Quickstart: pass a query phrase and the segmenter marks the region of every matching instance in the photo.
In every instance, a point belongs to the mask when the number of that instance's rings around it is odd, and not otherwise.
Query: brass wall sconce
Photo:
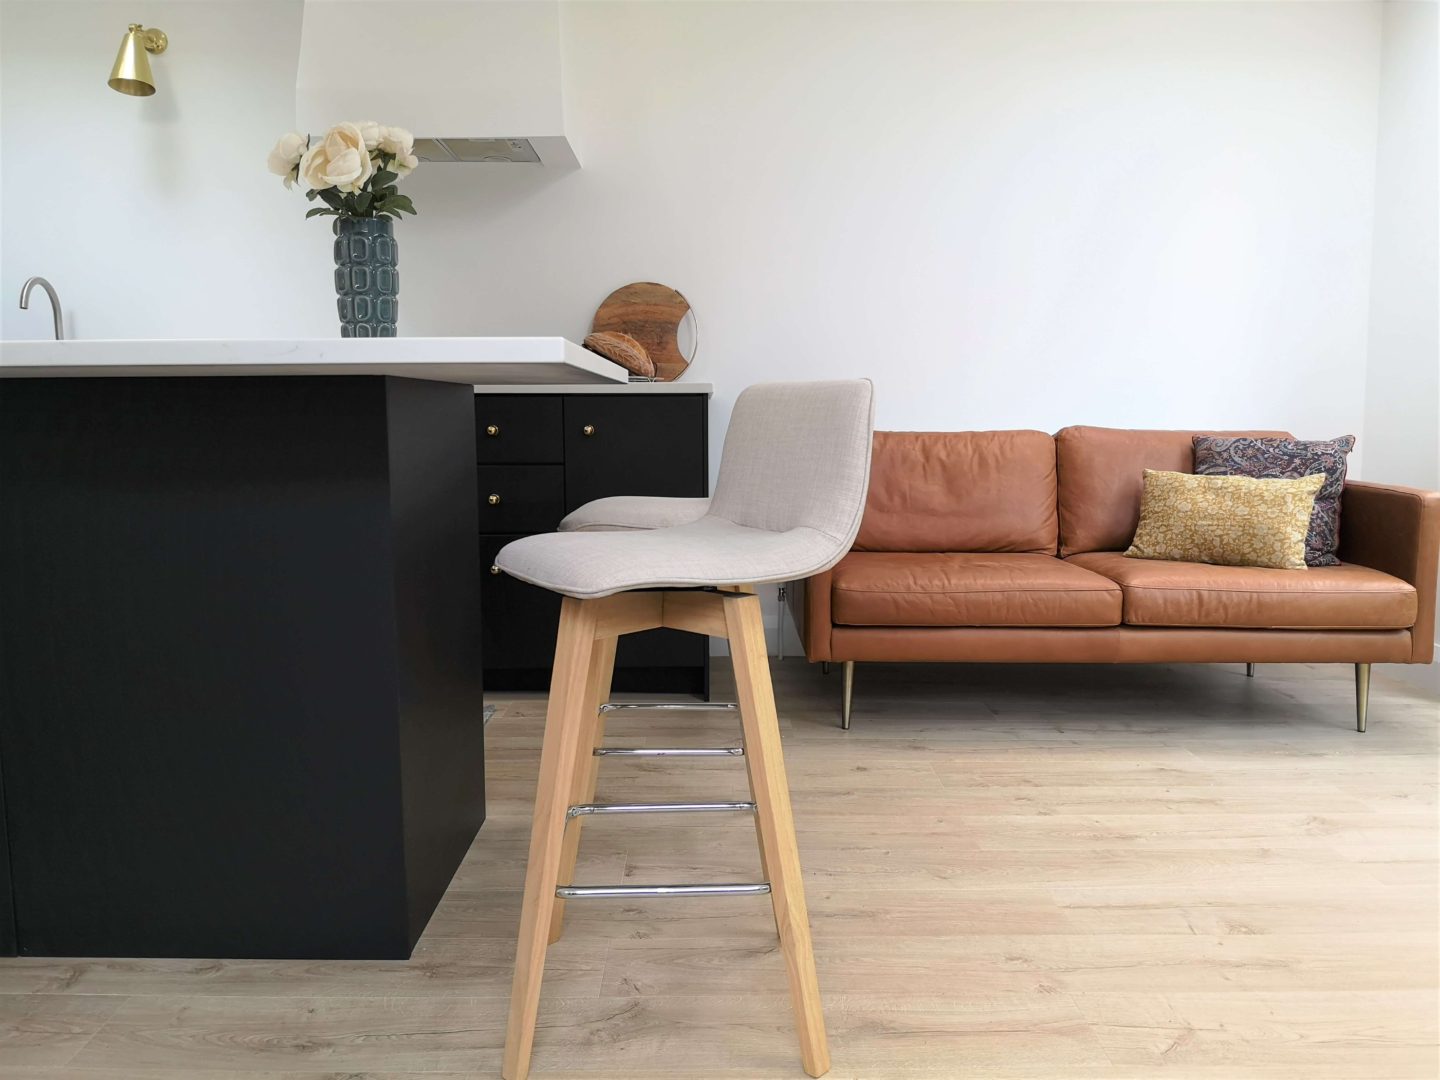
[[[147,54],[162,54],[168,46],[168,37],[163,31],[153,28],[146,29],[140,24],[130,24],[123,40],[108,82],[111,88],[121,93],[132,96],[150,96],[156,92],[153,75]]]

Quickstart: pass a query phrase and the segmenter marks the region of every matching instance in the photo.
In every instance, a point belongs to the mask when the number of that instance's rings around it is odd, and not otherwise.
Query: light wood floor
[[[785,660],[776,678],[837,1080],[1023,1078],[1376,1080],[1437,1077],[1437,702],[1377,674],[1367,736],[1354,732],[1349,667],[1262,666],[1252,681],[1238,667],[859,667],[853,731],[835,728],[839,675]],[[503,701],[490,729],[490,818],[410,963],[346,962],[0,960],[0,1080],[340,1080],[434,1080],[498,1076],[543,701]],[[765,898],[571,903],[567,935],[550,953],[534,1062],[536,1078],[801,1078],[780,956]],[[751,821],[682,818],[589,821],[578,876],[589,883],[742,880],[758,875]],[[616,763],[601,767],[602,799],[743,798],[744,769],[734,762]],[[675,719],[652,713],[615,721],[612,743],[713,742],[731,734],[721,714]]]

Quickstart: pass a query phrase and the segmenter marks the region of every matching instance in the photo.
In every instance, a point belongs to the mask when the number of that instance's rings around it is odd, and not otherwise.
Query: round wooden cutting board
[[[638,282],[621,287],[610,294],[599,307],[593,319],[591,332],[612,331],[629,335],[643,346],[655,364],[656,378],[660,381],[673,381],[685,371],[693,357],[687,358],[681,352],[678,341],[679,328],[692,309],[683,295],[668,286],[651,282]]]

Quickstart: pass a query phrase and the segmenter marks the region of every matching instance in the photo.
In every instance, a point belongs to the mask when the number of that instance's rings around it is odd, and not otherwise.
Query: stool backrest
[[[874,418],[873,385],[868,379],[756,384],[741,393],[732,412],[709,514],[744,526],[777,532],[810,527],[835,542],[835,562],[848,551],[858,531],[868,488]]]

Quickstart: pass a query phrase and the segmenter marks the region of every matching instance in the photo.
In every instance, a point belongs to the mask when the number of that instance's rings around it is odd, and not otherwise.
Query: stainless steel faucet
[[[19,307],[23,310],[28,310],[31,292],[36,285],[40,286],[47,295],[52,309],[55,340],[64,340],[63,319],[61,306],[57,293],[53,287],[44,277],[32,276],[25,281],[20,294]]]

